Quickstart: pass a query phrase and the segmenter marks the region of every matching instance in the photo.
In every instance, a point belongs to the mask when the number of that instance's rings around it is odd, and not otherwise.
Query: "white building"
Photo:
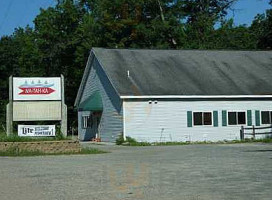
[[[160,142],[171,141],[212,141],[240,139],[240,126],[266,126],[272,122],[272,51],[210,51],[188,50],[128,50],[95,48],[91,51],[75,104],[78,110],[79,129],[79,139],[88,140],[98,136],[103,141],[114,141],[121,134],[134,138],[138,141]]]

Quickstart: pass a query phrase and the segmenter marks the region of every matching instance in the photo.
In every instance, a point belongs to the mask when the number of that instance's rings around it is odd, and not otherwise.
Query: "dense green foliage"
[[[35,27],[17,28],[11,36],[3,36],[0,40],[0,127],[1,131],[5,123],[5,107],[8,97],[8,79],[9,75],[20,76],[58,76],[62,73],[65,77],[66,101],[68,107],[69,127],[76,127],[76,116],[73,105],[90,49],[96,46],[114,48],[155,48],[180,49],[272,49],[272,9],[266,11],[266,13],[257,15],[251,26],[235,26],[232,19],[227,20],[225,16],[236,0],[58,0],[56,6],[40,10],[40,14],[34,20]]]

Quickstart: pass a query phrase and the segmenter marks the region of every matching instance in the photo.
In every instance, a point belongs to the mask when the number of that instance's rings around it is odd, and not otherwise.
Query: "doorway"
[[[93,126],[92,124],[93,134],[94,134],[96,139],[99,138],[101,138],[100,131],[101,126],[100,124],[102,115],[102,111],[96,111],[92,113]]]

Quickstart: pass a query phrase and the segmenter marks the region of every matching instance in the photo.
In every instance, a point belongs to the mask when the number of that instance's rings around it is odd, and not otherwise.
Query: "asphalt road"
[[[134,199],[167,200],[173,199],[178,200],[219,200],[223,199],[272,200],[272,144],[237,144],[235,145],[200,145],[178,146],[146,147],[131,147],[97,146],[112,152],[107,154],[91,155],[56,156],[32,157],[20,157],[14,158],[0,157],[0,200],[48,200],[112,200],[123,199],[130,200]]]

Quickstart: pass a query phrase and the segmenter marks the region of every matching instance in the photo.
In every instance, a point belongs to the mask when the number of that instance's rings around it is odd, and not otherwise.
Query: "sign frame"
[[[64,92],[64,76],[60,74],[60,77],[17,77],[9,76],[9,102],[6,107],[6,129],[7,135],[14,135],[13,124],[14,120],[22,122],[31,121],[60,121],[61,129],[61,134],[65,137],[67,137],[67,107],[65,103]],[[23,92],[26,98],[14,98],[14,81],[19,80],[23,81],[30,80],[30,82],[19,82],[22,84],[15,84],[16,87],[24,85],[27,89],[30,85],[30,90],[18,88],[17,93],[18,95],[18,91]],[[58,84],[56,89],[59,91],[57,95],[51,98],[47,96],[53,93],[52,83],[50,86],[49,80],[56,80]],[[55,114],[50,114],[53,106],[49,106],[55,102],[59,102],[58,109],[58,116],[56,119]],[[37,106],[40,102],[43,106],[43,110],[41,113],[37,113],[41,110]],[[29,98],[29,92],[35,97]],[[44,98],[36,98],[42,95],[44,95]],[[24,117],[18,118],[19,115]],[[27,106],[23,109],[22,106]],[[45,90],[51,88],[52,90]],[[33,84],[31,83],[33,79]],[[31,87],[34,85],[36,87]],[[43,90],[39,90],[42,88]]]

